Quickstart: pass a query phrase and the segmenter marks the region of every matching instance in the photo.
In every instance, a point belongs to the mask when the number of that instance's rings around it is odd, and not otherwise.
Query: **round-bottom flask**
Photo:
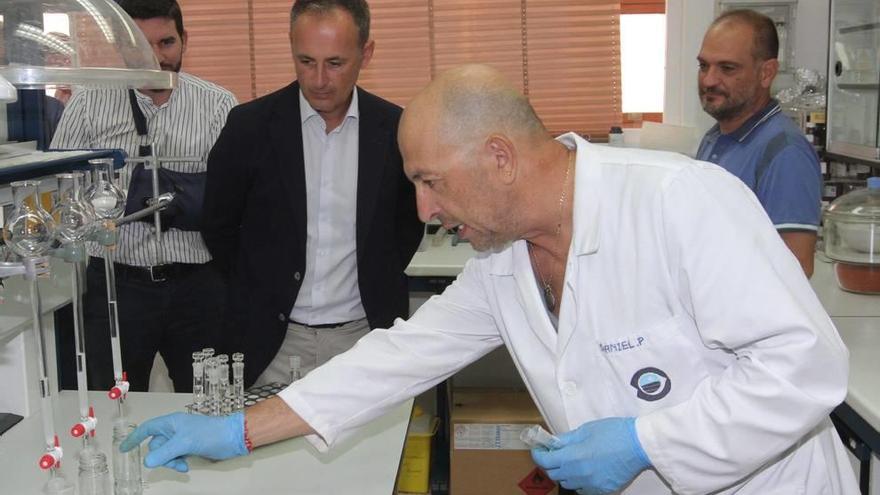
[[[113,455],[114,491],[115,495],[139,495],[143,493],[141,454],[139,446],[125,453],[119,451],[119,447],[123,440],[135,429],[136,425],[123,419],[113,423]]]
[[[113,495],[109,471],[106,456],[93,447],[87,446],[80,451],[79,456],[79,466],[78,491],[79,495]]]

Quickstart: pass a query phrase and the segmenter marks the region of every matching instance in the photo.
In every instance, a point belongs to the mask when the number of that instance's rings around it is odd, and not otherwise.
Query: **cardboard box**
[[[523,391],[487,388],[456,388],[452,394],[451,422],[452,426],[450,453],[450,495],[556,495],[558,490],[555,484],[532,462],[528,447],[518,438],[522,429],[534,424],[546,425],[528,393]]]

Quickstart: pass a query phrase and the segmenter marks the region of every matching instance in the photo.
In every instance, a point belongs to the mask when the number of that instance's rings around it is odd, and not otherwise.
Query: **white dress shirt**
[[[627,495],[684,494],[850,494],[859,491],[844,448],[827,415],[847,393],[848,352],[792,254],[783,243],[757,199],[740,180],[719,167],[671,153],[595,146],[570,133],[558,140],[577,150],[572,238],[560,306],[558,333],[550,323],[524,241],[517,241],[503,251],[470,259],[455,283],[423,305],[408,321],[397,320],[391,330],[374,329],[352,348],[278,394],[319,434],[306,437],[322,450],[353,434],[357,427],[446,378],[500,345],[505,345],[547,424],[557,433],[572,430],[589,421],[616,416],[635,416],[638,437],[653,466],[622,491]]]
[[[358,168],[359,124],[358,97],[355,89],[349,109],[341,124],[328,133],[324,119],[313,109],[300,91],[300,103],[305,171],[307,212],[306,271],[290,319],[307,324],[322,324],[349,321],[366,317],[358,286],[356,246],[356,215]]]

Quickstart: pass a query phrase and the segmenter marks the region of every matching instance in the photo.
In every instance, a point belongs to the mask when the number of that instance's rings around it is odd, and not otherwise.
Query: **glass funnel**
[[[92,184],[85,190],[84,199],[91,204],[97,217],[101,219],[115,219],[120,217],[125,209],[125,194],[114,182],[113,159],[93,159],[88,162],[92,167]]]
[[[96,216],[92,206],[82,198],[82,192],[83,174],[78,172],[55,175],[58,180],[58,200],[52,210],[52,216],[55,223],[55,236],[62,243],[81,241],[93,231]]]
[[[141,31],[128,15],[112,0],[0,0],[0,23],[2,30],[0,37],[0,75],[17,87],[36,89],[51,85],[79,85],[161,89],[173,87],[176,82],[176,73],[162,71],[149,44]]]
[[[11,183],[14,204],[14,208],[3,227],[3,240],[15,254],[25,258],[42,256],[48,249],[53,238],[54,230],[54,223],[51,216],[40,206],[39,181],[30,180]]]

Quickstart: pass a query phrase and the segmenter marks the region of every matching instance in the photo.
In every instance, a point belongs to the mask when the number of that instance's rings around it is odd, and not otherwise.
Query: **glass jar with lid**
[[[873,294],[880,294],[880,177],[870,177],[867,182],[868,188],[853,191],[838,198],[832,202],[824,216],[824,228],[825,254],[834,261],[834,269],[838,284],[842,289],[853,292]]]

